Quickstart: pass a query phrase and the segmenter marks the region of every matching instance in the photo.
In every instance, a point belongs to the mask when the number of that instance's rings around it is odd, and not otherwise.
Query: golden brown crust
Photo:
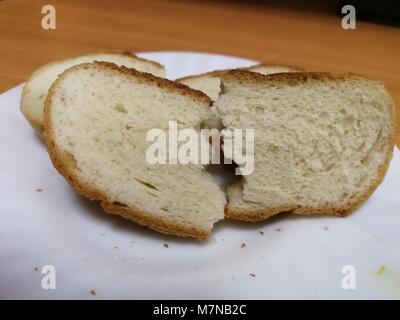
[[[238,70],[244,70],[251,71],[251,69],[261,67],[274,67],[287,68],[294,72],[304,72],[306,71],[302,68],[297,66],[287,65],[276,63],[262,63],[249,67],[235,69]]]
[[[201,77],[208,76],[214,76],[218,77],[221,73],[226,72],[232,69],[227,69],[225,70],[216,70],[199,74],[195,75],[192,75],[176,79],[174,80],[179,83],[180,83],[183,81],[194,79]]]
[[[325,72],[296,72],[280,73],[265,75],[258,73],[245,70],[231,70],[221,74],[222,80],[229,81],[229,80],[238,81],[256,84],[266,84],[264,83],[275,84],[273,83],[279,84],[292,85],[303,84],[310,81],[329,81],[356,80],[360,80],[371,81],[359,75],[354,74],[350,73],[346,74],[336,74]]]
[[[133,58],[133,59],[148,63],[165,70],[165,67],[159,63],[154,61],[145,59],[137,56],[133,53],[128,51],[111,51],[107,52],[96,52],[94,53],[81,55],[63,59],[59,59],[42,66],[35,70],[29,78],[26,83],[32,80],[36,75],[49,67],[69,60],[83,57],[88,56],[98,55],[102,54],[107,55],[111,54],[116,55],[121,55]],[[42,137],[44,129],[41,119],[36,119],[38,118],[32,116],[32,113],[29,112],[21,107],[27,102],[23,102],[26,98],[27,91],[28,89],[26,85],[24,85],[22,92],[20,109],[29,123],[38,133]]]
[[[135,208],[130,208],[116,204],[111,203],[107,201],[101,201],[101,206],[107,213],[115,214],[139,224],[145,226],[162,233],[172,235],[177,235],[183,237],[189,237],[196,238],[200,240],[203,240],[207,238],[209,234],[206,230],[202,230],[194,228],[189,228],[186,226],[180,226],[173,222],[169,222],[165,220],[158,219],[154,217],[143,211],[139,210]]]
[[[126,56],[133,57],[136,59],[141,61],[144,62],[152,64],[157,67],[165,70],[165,67],[161,64],[153,60],[149,60],[138,56],[132,52],[128,51],[125,51],[121,52],[117,51],[115,52],[109,52],[112,53],[121,54]],[[95,53],[98,54],[105,54],[101,52],[99,53]]]
[[[125,74],[162,87],[177,90],[195,98],[210,102],[209,98],[190,89],[185,86],[178,85],[171,81],[156,77],[149,74],[145,74],[131,69],[120,67],[110,63],[100,62],[96,62],[92,64],[82,64],[71,68],[65,71],[53,84],[50,89],[45,102],[44,113],[44,137],[50,157],[55,168],[68,182],[75,189],[84,196],[90,199],[99,201],[103,209],[108,213],[115,214],[135,222],[139,224],[147,226],[162,233],[184,237],[191,237],[199,239],[206,239],[210,233],[206,230],[199,229],[182,225],[179,225],[174,222],[157,218],[152,215],[137,208],[128,206],[110,201],[106,194],[100,190],[80,179],[73,156],[65,152],[56,145],[55,140],[51,112],[52,114],[52,100],[59,84],[65,77],[68,73],[80,68],[87,68],[95,65],[99,68],[105,68],[112,71],[117,71],[121,74]]]
[[[394,101],[391,98],[391,103],[392,133],[383,144],[386,148],[386,153],[385,160],[377,169],[377,177],[365,191],[353,199],[347,201],[347,203],[336,206],[332,205],[328,205],[317,207],[306,207],[295,204],[282,207],[268,208],[253,210],[247,210],[243,208],[235,208],[230,205],[230,200],[231,194],[228,188],[228,201],[225,210],[225,217],[233,219],[254,222],[261,221],[279,213],[287,212],[300,215],[328,215],[347,216],[356,210],[364,201],[368,199],[382,182],[386,174],[393,155],[393,150],[395,146],[396,118]],[[253,83],[277,82],[278,83],[293,84],[304,83],[304,81],[339,80],[351,79],[360,80],[368,80],[359,75],[351,74],[344,74],[338,75],[327,73],[284,73],[269,75],[254,74],[253,72],[233,70],[223,75],[224,79],[244,81],[249,81]]]
[[[236,70],[241,70],[253,72],[257,72],[255,71],[251,71],[250,69],[258,67],[279,67],[288,68],[292,70],[297,72],[304,71],[304,70],[298,67],[284,65],[276,64],[265,63],[262,63],[247,67],[232,69],[228,69],[216,70],[208,72],[195,75],[188,76],[176,79],[175,81],[180,82],[184,81],[198,78],[206,76],[213,76],[218,77],[225,73],[229,71]]]
[[[125,66],[120,67],[110,62],[103,62],[95,61],[94,63],[100,66],[103,66],[122,74],[130,76],[136,76],[134,77],[149,84],[151,83],[155,84],[160,88],[167,89],[192,98],[198,101],[204,102],[210,107],[213,101],[204,93],[198,90],[192,89],[185,85],[180,83],[176,82],[163,78],[158,77],[148,73],[142,72],[137,71],[137,70],[124,67]],[[88,63],[80,65],[84,68],[91,65],[91,63]]]

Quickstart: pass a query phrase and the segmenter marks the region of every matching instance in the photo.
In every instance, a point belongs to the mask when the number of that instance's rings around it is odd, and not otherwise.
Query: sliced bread
[[[59,74],[71,67],[78,64],[96,61],[101,61],[112,62],[118,65],[136,69],[140,71],[151,73],[157,76],[163,77],[165,73],[164,67],[156,62],[140,58],[130,53],[97,53],[95,54],[90,54],[53,62],[41,67],[33,73],[24,86],[20,105],[20,109],[33,128],[37,130],[40,135],[43,131],[43,109],[48,90]]]
[[[203,165],[151,164],[146,160],[146,150],[151,142],[146,142],[146,134],[150,128],[168,129],[170,120],[176,120],[181,127],[199,129],[203,121],[209,118],[211,100],[204,94],[181,84],[102,61],[89,64],[82,64],[66,70],[51,87],[45,103],[44,117],[45,139],[49,153],[55,167],[77,191],[89,199],[98,200],[106,212],[118,215],[166,234],[203,239],[208,236],[215,222],[224,218],[225,196]]]
[[[384,178],[392,155],[394,144],[394,102],[382,83],[351,74],[339,75],[324,73],[282,73],[267,76],[244,71],[231,71],[221,75],[222,83],[222,92],[215,104],[225,126],[230,129],[245,129],[251,128],[255,129],[254,168],[253,174],[243,177],[241,182],[229,188],[229,197],[226,209],[226,217],[241,220],[255,221],[262,220],[281,212],[290,212],[303,215],[321,214],[326,215],[346,215],[350,213],[372,194]]]
[[[221,81],[220,76],[224,73],[232,69],[218,70],[197,75],[182,78],[175,80],[186,85],[194,89],[199,90],[205,93],[214,101],[217,99],[220,92]],[[259,64],[251,67],[236,69],[237,70],[245,70],[262,74],[266,75],[271,74],[285,72],[298,72],[303,70],[296,67],[285,66],[281,65],[267,64]]]

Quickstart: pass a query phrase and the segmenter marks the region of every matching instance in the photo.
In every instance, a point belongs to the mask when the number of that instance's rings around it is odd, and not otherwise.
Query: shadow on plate
[[[254,222],[227,220],[222,220],[216,223],[210,236],[207,240],[203,241],[189,238],[180,238],[175,236],[167,235],[157,232],[149,228],[125,219],[116,215],[106,213],[100,206],[97,201],[91,201],[78,194],[70,187],[70,191],[78,204],[82,207],[82,209],[94,218],[100,220],[105,223],[111,224],[115,230],[123,232],[131,232],[145,238],[157,239],[162,242],[196,245],[199,246],[206,246],[215,240],[213,237],[217,232],[222,232],[226,230],[242,230],[254,232],[258,232],[263,230],[268,227],[273,230],[275,227],[280,228],[283,223],[289,221],[295,221],[307,219],[323,219],[335,217],[335,216],[318,215],[308,216],[303,216],[285,212],[272,217],[264,221]],[[365,204],[364,202],[361,206]],[[340,217],[335,218],[340,219]]]
[[[285,213],[275,216],[265,221],[255,222],[249,222],[229,220],[222,220],[216,223],[210,237],[204,241],[188,238],[180,238],[175,236],[167,235],[157,232],[149,228],[130,221],[116,215],[106,213],[100,206],[98,202],[89,200],[77,194],[73,189],[69,190],[73,193],[77,203],[82,207],[82,211],[90,215],[95,219],[100,220],[105,223],[110,224],[117,231],[126,232],[130,232],[144,238],[158,239],[162,243],[166,242],[170,244],[176,243],[181,245],[187,244],[201,246],[206,246],[210,244],[214,241],[213,236],[217,231],[222,232],[226,230],[244,230],[253,232],[257,232],[268,226],[277,225],[288,219],[297,219],[292,215]],[[301,219],[305,217],[297,217]]]

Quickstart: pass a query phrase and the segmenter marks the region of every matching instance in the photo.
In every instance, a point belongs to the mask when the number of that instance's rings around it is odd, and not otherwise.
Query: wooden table
[[[263,61],[297,65],[309,70],[320,70],[338,72],[354,72],[385,81],[387,87],[399,106],[400,102],[400,28],[357,21],[357,30],[345,30],[341,28],[341,19],[337,14],[336,1],[323,1],[317,5],[307,0],[300,6],[294,1],[258,1],[166,0],[127,1],[119,0],[0,0],[0,93],[26,80],[32,71],[41,65],[56,59],[99,50],[118,49],[137,51],[180,50],[201,51],[228,54]],[[41,10],[47,3],[56,7],[56,30],[43,30],[41,26],[42,15]],[[397,116],[400,132],[400,111]],[[400,134],[396,142],[400,146]]]

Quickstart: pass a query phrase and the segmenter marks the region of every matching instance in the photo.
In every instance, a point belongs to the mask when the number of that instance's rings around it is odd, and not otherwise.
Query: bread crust
[[[94,64],[106,67],[110,70],[117,71],[129,76],[133,76],[138,79],[144,82],[149,83],[155,83],[158,87],[174,91],[178,93],[192,98],[192,99],[200,101],[205,103],[210,107],[213,101],[204,93],[198,90],[190,88],[183,84],[179,83],[163,78],[158,77],[148,73],[142,72],[137,71],[137,70],[124,67],[125,66],[120,67],[113,63],[109,62],[103,62],[95,61]],[[91,65],[91,63],[88,63],[79,65],[84,68]]]
[[[155,217],[151,213],[140,210],[139,208],[133,207],[111,201],[105,193],[91,185],[81,180],[73,156],[59,148],[55,143],[53,126],[51,114],[52,112],[52,100],[59,84],[65,77],[68,73],[81,68],[86,69],[94,65],[98,68],[126,75],[147,83],[153,83],[160,87],[175,91],[190,97],[207,105],[211,104],[211,100],[204,94],[199,91],[193,90],[187,87],[162,78],[157,77],[150,74],[138,72],[136,70],[118,66],[114,64],[106,62],[95,62],[78,65],[64,71],[53,84],[50,89],[45,102],[44,113],[44,137],[50,157],[55,168],[68,182],[68,183],[82,195],[92,200],[99,201],[102,207],[106,212],[120,216],[165,234],[196,238],[202,240],[208,237],[210,231],[177,224],[166,219],[160,219]]]
[[[320,81],[324,80],[337,81],[353,79],[356,80],[373,81],[367,79],[363,76],[352,73],[342,74],[336,74],[325,72],[296,72],[280,73],[265,75],[255,72],[248,71],[243,69],[241,70],[230,70],[221,74],[221,78],[224,80],[233,80],[255,84],[277,84],[294,85],[301,84],[308,81]]]
[[[304,70],[298,67],[278,64],[265,63],[261,63],[248,67],[233,69],[228,69],[216,70],[208,72],[195,75],[188,76],[176,79],[175,81],[179,82],[203,77],[204,76],[216,76],[216,77],[220,76],[224,73],[234,70],[242,70],[250,72],[257,73],[256,71],[251,71],[247,70],[250,68],[259,67],[279,67],[288,68],[293,71],[299,72],[304,71]]]
[[[138,56],[132,52],[128,51],[125,51],[121,52],[118,51],[114,52],[109,52],[115,54],[115,53],[118,54],[118,53],[126,56],[135,58],[136,60],[140,60],[140,61],[152,64],[157,67],[165,70],[165,66],[158,62],[153,60],[149,60]],[[98,53],[96,54],[106,54],[102,52]]]
[[[294,204],[281,207],[266,208],[254,210],[248,210],[241,208],[236,208],[232,207],[230,199],[232,198],[232,188],[228,188],[228,201],[225,210],[225,218],[246,221],[255,222],[264,220],[279,213],[287,212],[300,215],[326,215],[347,216],[356,210],[364,201],[368,199],[382,182],[386,174],[393,155],[393,150],[395,146],[396,118],[395,114],[396,110],[394,101],[389,95],[391,102],[392,133],[383,143],[386,150],[385,159],[383,163],[377,168],[377,173],[376,178],[366,190],[353,199],[349,200],[345,203],[336,205],[328,205],[317,207],[310,207]],[[264,75],[242,70],[232,70],[222,75],[223,80],[231,80],[261,84],[269,83],[274,84],[286,84],[295,85],[307,81],[336,80],[347,80],[349,79],[371,81],[361,76],[354,74],[336,74],[316,72],[306,73],[283,73],[268,75]]]
[[[150,60],[145,59],[137,56],[134,53],[126,51],[111,51],[107,52],[98,52],[76,56],[69,58],[63,59],[59,59],[42,66],[35,70],[29,78],[26,83],[29,83],[36,75],[40,73],[45,69],[54,65],[70,60],[82,57],[97,55],[101,54],[108,55],[106,54],[120,55],[125,56],[148,63],[152,64],[159,68],[165,69],[164,66],[157,62]],[[25,109],[23,106],[25,105],[29,105],[29,102],[26,102],[27,96],[26,98],[28,88],[25,83],[22,91],[20,109],[23,114],[32,127],[36,130],[42,138],[44,129],[43,122],[35,117],[29,112],[30,108]]]

